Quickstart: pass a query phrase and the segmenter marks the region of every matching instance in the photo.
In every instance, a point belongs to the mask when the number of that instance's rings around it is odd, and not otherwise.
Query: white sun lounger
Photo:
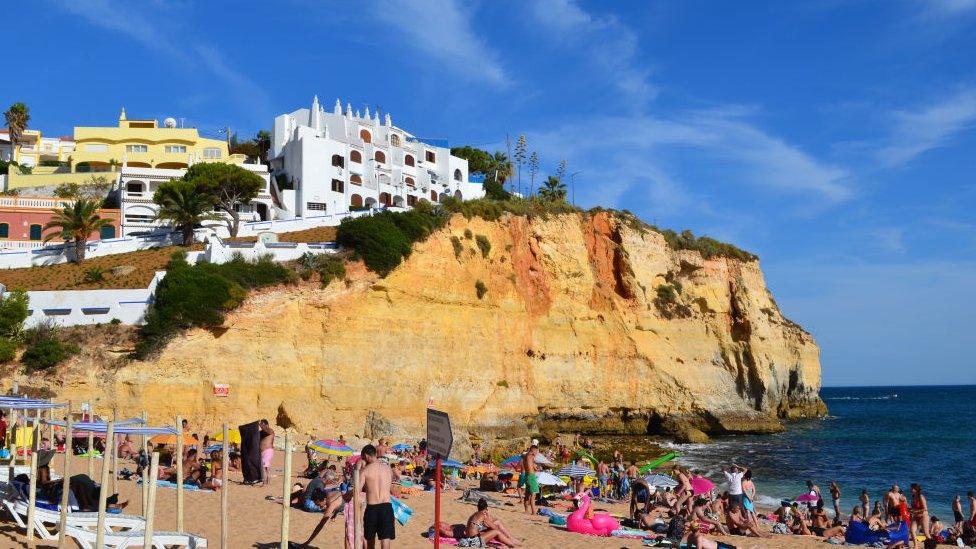
[[[170,532],[154,532],[152,542],[153,547],[157,549],[165,549],[173,547],[186,547],[190,549],[207,547],[207,539],[193,534]],[[118,532],[106,533],[104,537],[105,547],[116,549],[124,549],[132,547],[143,547],[145,533],[138,531]],[[95,531],[69,526],[67,530],[67,535],[74,539],[82,549],[94,549],[96,543],[97,535]]]
[[[54,540],[58,538],[58,528],[60,524],[60,512],[36,507],[33,527],[36,535],[42,540]],[[114,533],[115,529],[126,530],[143,530],[145,526],[145,518],[137,516],[114,514],[106,514],[105,526],[107,533]],[[87,512],[73,512],[68,514],[67,521],[68,526],[95,531],[97,527],[97,513]],[[27,502],[3,500],[3,504],[9,511],[18,527],[27,531],[26,519],[28,507]],[[53,525],[52,529],[48,529],[48,524]]]

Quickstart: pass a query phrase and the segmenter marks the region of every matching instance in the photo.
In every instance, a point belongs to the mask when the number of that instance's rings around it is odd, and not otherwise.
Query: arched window
[[[350,206],[352,207],[361,208],[363,205],[363,200],[361,196],[357,194],[353,194],[350,198]]]
[[[413,156],[408,154],[409,155],[405,155],[404,162],[405,166],[415,166],[415,161]]]
[[[115,227],[111,225],[106,225],[108,226],[103,226],[100,230],[99,236],[101,240],[112,239],[116,237],[116,232]]]
[[[369,131],[363,128],[360,132],[360,137],[364,143],[371,143],[371,135]]]
[[[406,185],[410,187],[415,187],[415,181],[412,177],[408,176],[404,179]]]
[[[399,135],[395,134],[391,134],[390,137],[390,141],[392,146],[398,147],[402,144],[401,143]]]
[[[8,238],[9,236],[9,224],[7,223],[0,223],[0,238]]]
[[[437,200],[437,192],[435,191],[430,191],[431,201],[436,202]]]
[[[358,163],[362,163],[362,154],[358,151],[353,149],[350,153],[350,161],[353,162]]]
[[[336,155],[332,155],[332,166],[339,167],[343,167],[344,165],[344,160],[342,156],[338,154],[334,154]]]
[[[380,203],[386,206],[390,206],[392,203],[392,196],[388,193],[383,192],[385,193],[380,193],[379,198]]]
[[[385,163],[386,161],[386,157],[385,155],[382,151],[376,150],[374,156],[375,161],[381,163]]]
[[[455,181],[461,182],[462,178],[462,173],[460,169],[455,169],[453,176]]]
[[[362,178],[358,174],[354,174],[350,176],[350,183],[353,184],[358,185],[362,185]]]
[[[30,240],[41,240],[42,236],[42,225],[38,224],[31,224],[29,228],[29,236]]]
[[[462,200],[462,193],[458,190],[456,190],[454,194],[454,198],[459,199],[457,200]]]

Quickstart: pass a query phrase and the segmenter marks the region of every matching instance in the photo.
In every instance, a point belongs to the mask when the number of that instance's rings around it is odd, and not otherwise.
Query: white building
[[[179,169],[131,167],[124,162],[118,173],[120,208],[122,212],[121,231],[123,236],[145,234],[150,233],[165,225],[155,219],[159,208],[152,199],[158,185],[183,176],[187,169]],[[238,206],[241,222],[256,221],[268,221],[276,218],[270,187],[270,174],[265,165],[243,163],[238,165],[261,176],[265,183],[264,187],[250,203]],[[225,225],[224,223],[208,222],[208,226],[213,225],[216,230]],[[225,230],[219,233],[226,235]]]
[[[293,216],[301,217],[345,212],[354,209],[383,206],[408,207],[423,199],[435,202],[448,195],[466,200],[483,197],[484,193],[481,184],[469,182],[467,160],[452,156],[445,143],[420,139],[393,125],[389,113],[381,121],[378,113],[371,115],[368,107],[363,114],[355,113],[348,103],[344,114],[339,99],[331,113],[323,111],[316,96],[310,109],[302,109],[275,117],[270,156],[281,207]]]

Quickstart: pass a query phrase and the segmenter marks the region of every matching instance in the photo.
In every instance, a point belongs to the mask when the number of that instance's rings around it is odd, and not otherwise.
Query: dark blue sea
[[[868,490],[873,504],[895,482],[906,492],[912,482],[921,484],[933,514],[951,519],[951,502],[954,495],[962,494],[965,507],[967,490],[976,491],[976,386],[927,386],[912,387],[824,388],[820,394],[830,410],[828,418],[791,423],[785,432],[776,435],[719,437],[709,445],[669,445],[684,454],[680,461],[701,469],[715,481],[722,477],[718,466],[733,460],[753,469],[762,503],[775,504],[783,497],[793,497],[805,491],[805,480],[810,479],[820,486],[829,507],[828,484],[835,479],[842,489],[842,511],[849,514],[863,488]]]

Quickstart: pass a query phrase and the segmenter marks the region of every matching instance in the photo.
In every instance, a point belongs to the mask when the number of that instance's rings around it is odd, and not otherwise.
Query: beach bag
[[[402,526],[406,525],[412,516],[413,512],[411,508],[395,497],[391,497],[391,503],[393,510],[394,516],[400,525]]]

